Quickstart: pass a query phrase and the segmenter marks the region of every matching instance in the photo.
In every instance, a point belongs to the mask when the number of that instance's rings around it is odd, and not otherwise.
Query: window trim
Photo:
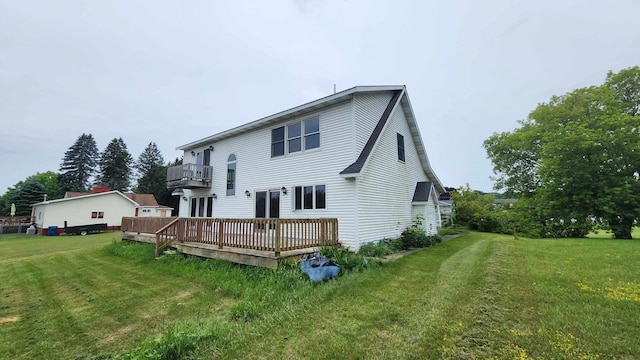
[[[292,206],[292,211],[321,210],[327,210],[327,184],[317,184],[315,185],[297,185],[293,187]],[[320,186],[324,194],[323,199],[323,207],[318,207],[318,193]],[[311,194],[310,203],[308,203],[308,193],[305,191],[310,188],[311,189],[310,196]]]
[[[401,133],[397,133],[397,143],[398,161],[405,162],[406,160],[405,146],[404,141],[404,137]]]
[[[309,151],[314,151],[321,148],[321,119],[320,113],[308,116],[297,118],[278,127],[271,128],[271,159],[275,158],[284,157],[293,154],[303,153]],[[319,130],[307,133],[305,123],[310,120],[317,120]],[[318,136],[318,147],[307,148],[307,139],[313,136]],[[292,137],[289,134],[289,128],[293,125],[299,125],[300,129],[300,134]],[[300,150],[290,151],[290,141],[294,141],[299,139],[300,145]],[[274,141],[274,133],[278,130],[283,130],[283,140]],[[276,147],[282,147],[282,151],[278,151],[276,156]]]
[[[226,196],[235,196],[235,193],[237,181],[237,156],[233,153],[229,155],[227,161],[226,194]],[[231,184],[230,182],[230,170],[233,170],[232,175]],[[233,165],[233,169],[231,168]],[[231,189],[229,186],[231,185]]]

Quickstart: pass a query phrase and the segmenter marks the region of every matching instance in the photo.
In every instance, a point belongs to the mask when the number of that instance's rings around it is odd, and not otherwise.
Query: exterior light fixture
[[[209,148],[210,151],[213,151],[214,150],[214,146],[212,145],[210,145]]]
[[[192,150],[191,153],[192,156],[195,156],[195,151]]]
[[[281,190],[281,191],[285,196],[287,193],[287,188],[283,186],[280,190]]]
[[[212,195],[213,199],[217,199],[217,194],[213,193]]]
[[[187,201],[187,197],[185,196],[182,197],[184,201]]]
[[[250,191],[248,190],[247,191],[246,189],[245,194],[248,199],[251,195]]]

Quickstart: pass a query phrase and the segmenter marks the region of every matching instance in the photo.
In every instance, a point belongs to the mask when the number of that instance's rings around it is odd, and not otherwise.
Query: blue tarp
[[[340,273],[340,267],[331,260],[319,254],[315,254],[310,257],[305,256],[299,261],[300,270],[308,275],[312,282],[320,282],[329,279],[335,278]]]

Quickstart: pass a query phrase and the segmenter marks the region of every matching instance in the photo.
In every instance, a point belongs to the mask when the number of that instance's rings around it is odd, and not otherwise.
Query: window
[[[197,198],[191,198],[190,216],[191,217],[196,217],[197,202]]]
[[[228,158],[227,172],[227,176],[226,195],[231,196],[235,195],[236,172],[237,157],[232,153]]]
[[[92,212],[91,217],[93,219],[97,218],[98,212]]]
[[[397,133],[397,138],[398,156],[398,160],[405,162],[405,153],[404,142],[404,138],[401,134]]]
[[[288,150],[289,153],[298,152],[302,150],[301,123],[295,123],[287,126]]]
[[[284,155],[287,153],[295,153],[320,147],[320,140],[319,117],[317,116],[298,122],[293,123],[271,130],[271,157],[276,157]]]
[[[295,210],[308,209],[326,209],[326,185],[316,185],[314,186],[298,186],[294,187],[294,206]]]
[[[284,132],[285,134],[285,127],[279,127],[281,128],[272,129],[271,138],[271,157],[275,157],[284,155],[285,143],[284,138],[285,140]]]
[[[316,148],[320,146],[319,117],[314,117],[304,121],[305,133],[305,150]]]
[[[205,199],[204,197],[200,197],[198,203],[198,217],[204,217],[205,215]]]
[[[209,197],[207,197],[207,205],[206,216],[208,217],[212,217],[213,198],[212,196],[211,196]]]
[[[143,209],[142,212],[145,213],[151,213],[151,209]]]

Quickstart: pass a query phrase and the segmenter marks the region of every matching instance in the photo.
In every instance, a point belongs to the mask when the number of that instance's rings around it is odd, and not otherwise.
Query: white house
[[[153,194],[144,194],[122,193],[118,191],[108,191],[95,193],[67,193],[63,199],[45,201],[32,205],[32,212],[38,233],[45,235],[49,226],[58,226],[60,233],[66,227],[100,224],[107,224],[108,228],[115,230],[120,229],[122,217],[145,216],[171,216],[172,208],[158,205]]]
[[[441,225],[438,197],[445,190],[430,165],[406,88],[402,86],[358,86],[178,147],[184,154],[184,164],[168,169],[167,187],[183,198],[179,207],[179,217],[255,218],[338,218],[339,238],[345,245],[357,249],[364,243],[398,236],[419,214],[424,217],[423,225],[429,234],[435,234]]]

